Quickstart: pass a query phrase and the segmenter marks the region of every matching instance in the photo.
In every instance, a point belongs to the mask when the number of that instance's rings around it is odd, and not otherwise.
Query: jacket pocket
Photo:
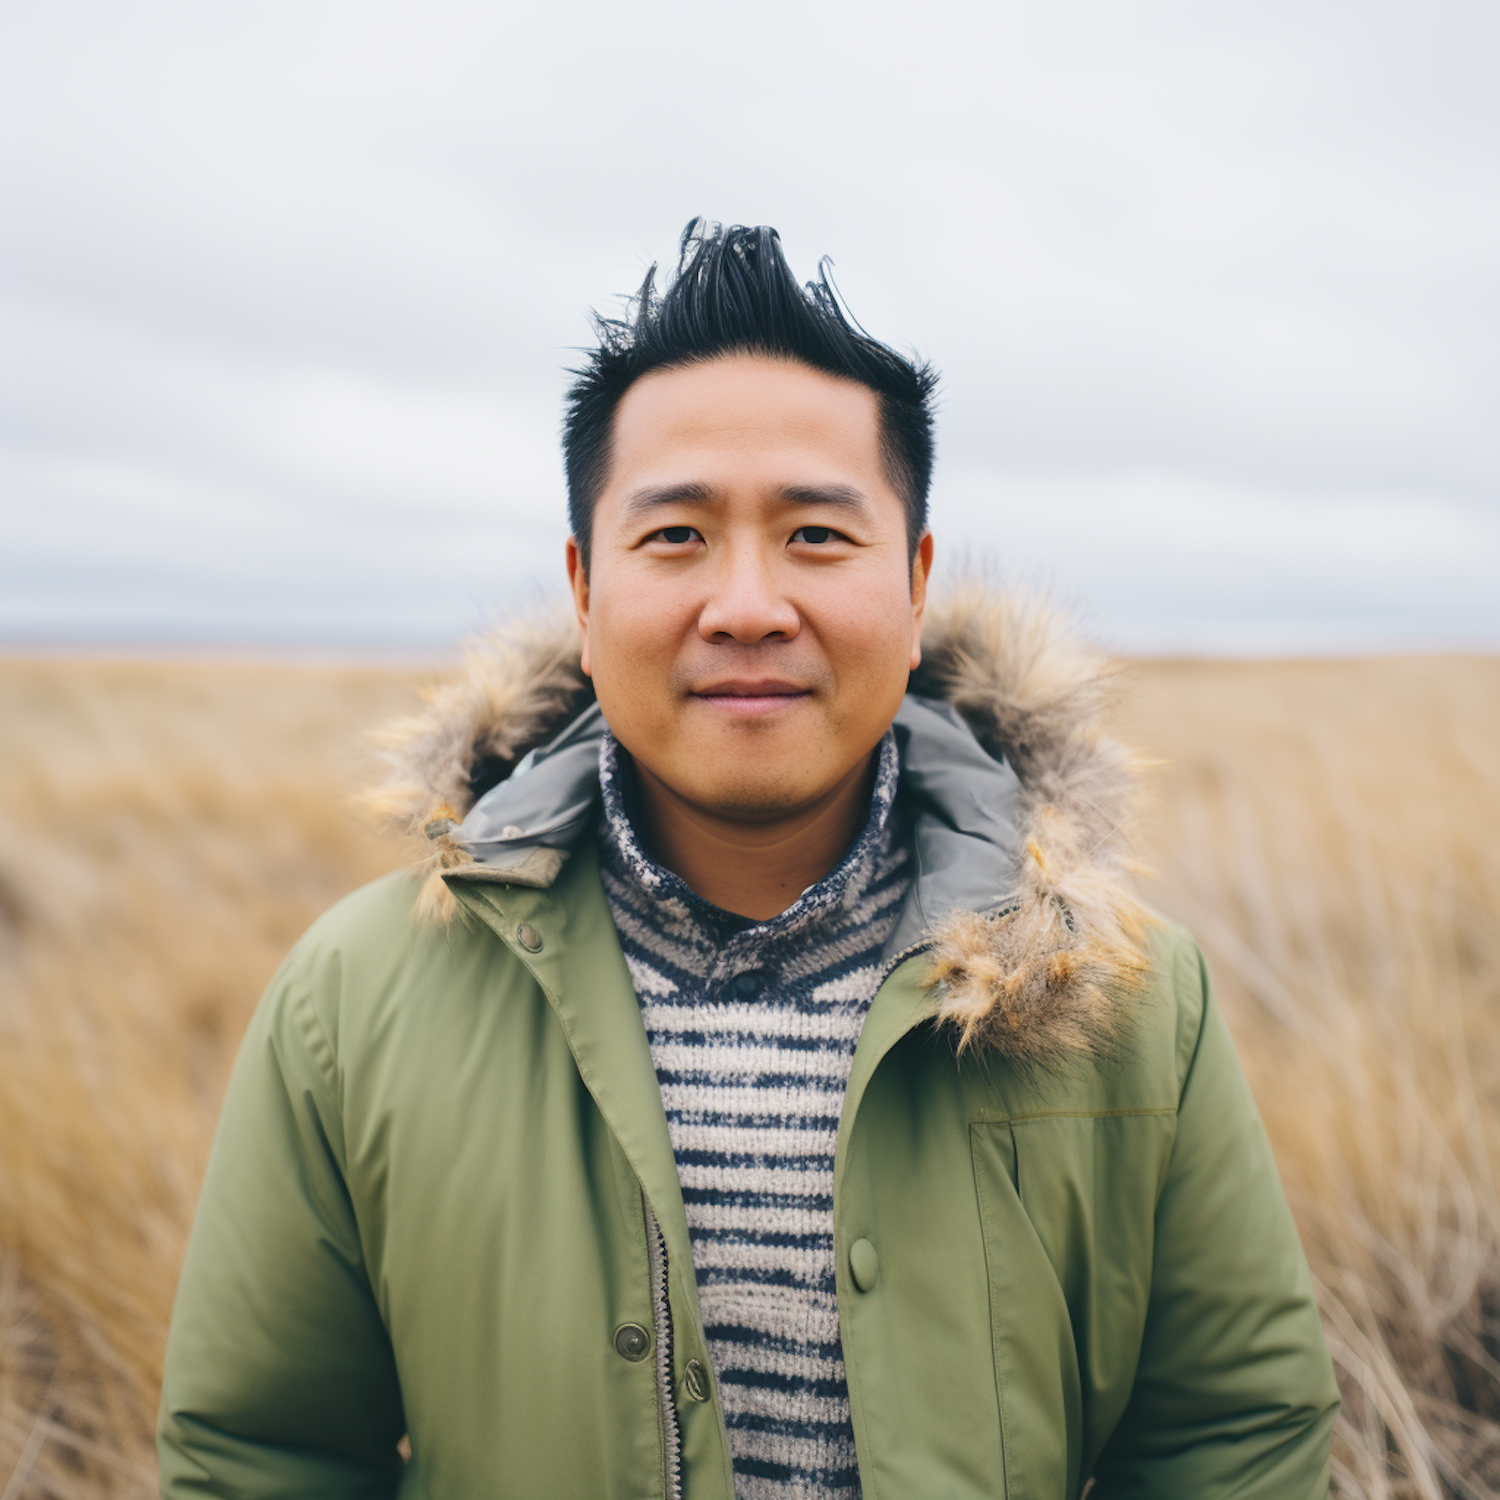
[[[1054,1500],[1076,1496],[1130,1396],[1149,1304],[1154,1247],[1155,1208],[1176,1125],[1171,1108],[1114,1112],[1042,1115],[973,1123],[971,1136],[990,1290],[991,1324],[1006,1450],[1010,1496]],[[1034,1452],[1035,1433],[1050,1446]]]
[[[1066,1302],[1047,1253],[1024,1211],[1018,1191],[1020,1165],[1017,1134],[1009,1121],[972,1123],[970,1135],[988,1278],[990,1330],[1000,1414],[1006,1500],[1073,1500],[1080,1488],[1081,1400],[1078,1364]]]

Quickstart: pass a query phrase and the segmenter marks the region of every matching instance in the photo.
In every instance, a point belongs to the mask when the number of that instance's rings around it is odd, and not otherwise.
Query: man
[[[386,812],[426,832],[434,852],[424,881],[398,875],[354,894],[313,927],[274,981],[243,1045],[211,1163],[174,1315],[160,1422],[163,1488],[168,1496],[883,1497],[1159,1497],[1297,1500],[1325,1494],[1337,1396],[1302,1255],[1265,1138],[1193,944],[1128,895],[1120,840],[1131,802],[1127,760],[1098,730],[1099,672],[1045,621],[972,589],[928,609],[932,376],[847,321],[826,279],[800,288],[772,230],[692,226],[664,296],[651,281],[578,373],[565,428],[576,629],[501,637],[397,736]]]

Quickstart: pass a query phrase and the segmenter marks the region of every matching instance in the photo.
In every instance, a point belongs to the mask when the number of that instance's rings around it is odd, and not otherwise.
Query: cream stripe
[[[687,1164],[679,1166],[679,1178],[684,1189],[712,1189],[734,1192],[744,1191],[746,1183],[753,1177],[755,1191],[777,1194],[827,1194],[831,1192],[833,1177],[833,1162],[825,1158],[815,1167],[803,1169],[768,1166],[732,1167],[721,1164]]]

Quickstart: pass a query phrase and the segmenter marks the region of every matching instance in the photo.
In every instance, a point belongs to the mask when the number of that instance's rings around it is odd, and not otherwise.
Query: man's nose
[[[699,631],[704,640],[752,644],[771,637],[791,639],[800,629],[800,614],[778,583],[777,570],[759,547],[737,547],[727,551],[713,577],[712,590],[699,615]]]

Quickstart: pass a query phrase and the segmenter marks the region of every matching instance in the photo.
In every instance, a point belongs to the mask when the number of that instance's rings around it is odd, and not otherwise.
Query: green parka
[[[411,724],[389,806],[428,827],[437,873],[393,876],[355,893],[314,925],[275,978],[247,1034],[226,1101],[178,1294],[160,1412],[164,1495],[730,1500],[733,1479],[700,1319],[682,1196],[645,1032],[600,883],[595,847],[599,716],[565,646],[539,637],[498,642]],[[853,1061],[836,1147],[834,1222],[841,1332],[865,1500],[1076,1500],[1092,1477],[1095,1500],[1312,1500],[1325,1494],[1337,1396],[1304,1261],[1265,1136],[1193,942],[1134,906],[1121,875],[1117,830],[1128,811],[1128,765],[1095,727],[1096,671],[1045,625],[994,600],[968,595],[942,612],[896,726],[918,875]]]

